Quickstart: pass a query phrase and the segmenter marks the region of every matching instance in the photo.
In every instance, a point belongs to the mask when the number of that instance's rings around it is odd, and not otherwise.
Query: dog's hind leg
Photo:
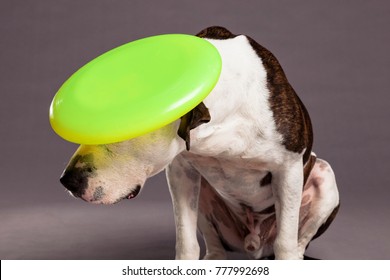
[[[298,244],[300,252],[303,254],[307,247],[310,241],[319,236],[326,230],[335,217],[337,213],[339,205],[339,196],[334,173],[329,164],[325,161],[317,158],[316,162],[304,187],[300,212],[300,220],[299,239]]]

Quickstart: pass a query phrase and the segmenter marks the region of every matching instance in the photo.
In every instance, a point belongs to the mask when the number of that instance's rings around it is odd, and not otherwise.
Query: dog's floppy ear
[[[190,148],[190,130],[195,128],[204,123],[206,123],[210,121],[210,115],[208,110],[204,103],[202,102],[189,112],[181,118],[181,120],[180,125],[178,131],[178,135],[186,142],[186,146],[187,152]]]

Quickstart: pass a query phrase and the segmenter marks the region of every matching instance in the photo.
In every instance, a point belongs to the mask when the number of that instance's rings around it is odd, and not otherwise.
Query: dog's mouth
[[[130,192],[125,198],[128,199],[132,199],[136,197],[139,193],[141,189],[141,186],[139,185],[137,185],[135,189]]]

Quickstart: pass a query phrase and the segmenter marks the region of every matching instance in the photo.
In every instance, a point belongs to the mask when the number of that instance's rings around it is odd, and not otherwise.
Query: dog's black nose
[[[64,171],[60,178],[60,182],[74,195],[78,197],[81,197],[84,193],[88,183],[88,179],[86,174],[87,172],[80,168],[72,168]]]

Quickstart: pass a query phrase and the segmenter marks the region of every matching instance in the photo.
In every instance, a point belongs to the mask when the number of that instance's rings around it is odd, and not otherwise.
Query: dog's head
[[[193,110],[184,116],[179,120],[157,130],[139,137],[123,142],[105,145],[81,145],[73,156],[61,177],[60,181],[74,196],[79,197],[86,201],[94,203],[112,204],[126,198],[131,199],[138,195],[142,188],[147,178],[152,176],[163,170],[178,154],[184,150],[186,145],[188,151],[190,144],[190,130],[205,122],[208,122],[210,118],[207,108],[202,103]]]

